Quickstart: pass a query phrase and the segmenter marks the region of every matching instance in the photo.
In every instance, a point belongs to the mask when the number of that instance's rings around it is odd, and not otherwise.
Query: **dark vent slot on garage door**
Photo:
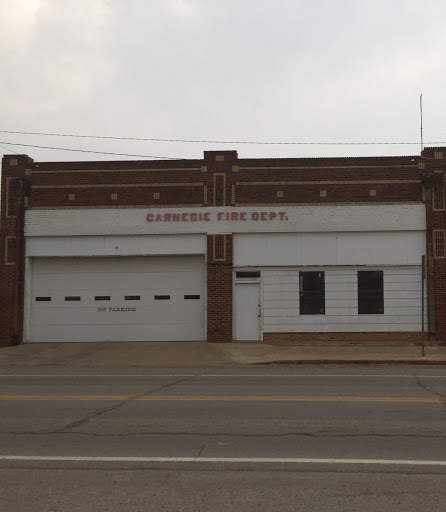
[[[46,297],[40,296],[35,298],[35,301],[42,302],[47,302],[51,301],[51,297]]]
[[[65,301],[80,301],[81,299],[81,297],[79,296],[66,296],[65,299]]]
[[[95,296],[95,301],[108,301],[112,298],[109,296]]]
[[[138,301],[140,300],[140,296],[134,295],[130,295],[128,296],[124,296],[125,300],[133,300]]]
[[[236,272],[236,278],[260,278],[260,271],[238,271],[240,272]]]
[[[155,295],[154,298],[156,300],[170,300],[170,295]]]
[[[200,299],[200,295],[184,295],[184,299],[187,300],[196,300]]]

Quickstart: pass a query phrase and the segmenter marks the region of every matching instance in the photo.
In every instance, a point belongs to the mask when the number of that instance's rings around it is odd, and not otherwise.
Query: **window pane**
[[[383,314],[384,312],[383,277],[383,271],[358,271],[358,314]]]
[[[239,278],[260,278],[260,271],[240,271],[236,272],[236,277]]]
[[[321,314],[325,314],[325,285],[324,272],[300,272],[300,315]]]

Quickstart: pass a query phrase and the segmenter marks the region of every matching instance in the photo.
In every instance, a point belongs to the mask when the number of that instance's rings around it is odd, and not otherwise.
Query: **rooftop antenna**
[[[423,121],[422,102],[422,94],[420,94],[420,134],[421,140],[420,138],[421,146],[421,153],[423,150]]]

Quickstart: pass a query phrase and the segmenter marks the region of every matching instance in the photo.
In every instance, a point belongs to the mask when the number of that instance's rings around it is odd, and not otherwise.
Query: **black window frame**
[[[261,277],[261,272],[259,271],[236,271],[236,279],[257,279]]]
[[[325,315],[326,311],[325,286],[325,271],[299,271],[299,314],[304,316],[311,315]],[[313,278],[318,275],[316,279]]]
[[[364,270],[360,271],[357,271],[357,287],[358,309],[358,315],[381,315],[385,313],[384,296],[384,272],[381,270]]]

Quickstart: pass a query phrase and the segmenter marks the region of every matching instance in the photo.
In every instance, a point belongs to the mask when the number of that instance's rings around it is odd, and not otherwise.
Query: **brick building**
[[[420,340],[423,301],[426,305],[424,321],[430,342],[446,343],[446,227],[445,194],[446,148],[425,148],[420,156],[349,158],[238,159],[237,151],[206,151],[203,160],[147,161],[38,162],[23,154],[2,157],[0,263],[0,346],[28,342],[56,341],[205,340],[209,342],[307,340]],[[422,255],[426,256],[425,297],[422,301]]]

